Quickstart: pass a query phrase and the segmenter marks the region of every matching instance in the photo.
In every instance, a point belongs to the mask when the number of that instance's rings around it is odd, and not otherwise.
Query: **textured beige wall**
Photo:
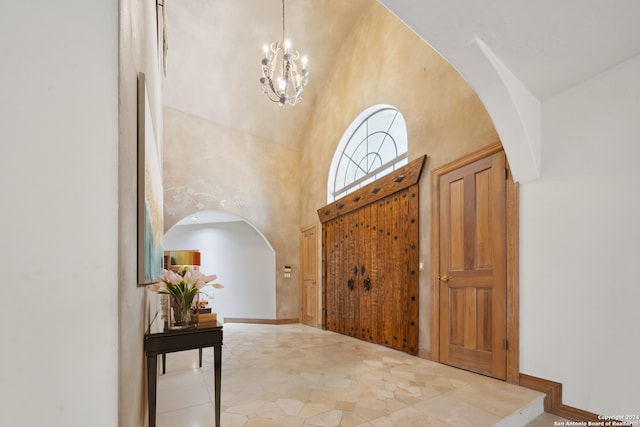
[[[164,198],[165,208],[165,230],[189,214],[203,210],[221,210],[241,216],[259,229],[265,236],[276,252],[276,315],[278,319],[298,317],[299,280],[299,220],[300,176],[299,152],[290,145],[284,145],[239,132],[195,116],[171,109],[165,108]],[[283,265],[290,265],[294,267],[290,278],[284,278],[281,273]]]
[[[157,66],[155,3],[130,0],[120,0],[119,114],[119,204],[118,221],[119,285],[119,422],[119,426],[145,426],[147,417],[146,394],[146,368],[143,347],[143,337],[149,321],[148,295],[144,287],[137,286],[136,218],[137,204],[136,186],[137,153],[137,72],[145,72],[151,112],[160,129],[162,124],[162,97],[159,88],[161,76]]]
[[[421,218],[420,257],[426,267],[420,274],[420,349],[429,349],[430,291],[429,245],[430,193],[429,170],[498,140],[493,124],[477,96],[449,64],[376,1],[361,17],[338,51],[328,81],[309,83],[323,86],[301,143],[284,145],[243,133],[189,114],[165,107],[165,154],[164,158],[165,206],[165,230],[189,214],[200,210],[219,209],[244,217],[264,233],[276,252],[276,272],[286,263],[294,266],[292,279],[277,278],[277,318],[297,317],[299,308],[299,229],[318,222],[316,210],[326,204],[326,186],[329,167],[336,147],[345,129],[360,112],[374,104],[392,104],[404,114],[408,129],[410,160],[424,154],[429,157],[421,183]]]
[[[498,140],[498,136],[486,111],[477,96],[455,70],[425,43],[382,6],[375,3],[367,14],[363,15],[338,52],[330,80],[324,83],[323,93],[316,102],[313,118],[309,124],[302,145],[302,167],[305,172],[302,177],[301,224],[318,222],[316,210],[326,204],[326,184],[331,160],[342,135],[353,119],[366,108],[376,104],[391,104],[401,111],[407,123],[409,144],[409,161],[426,153],[429,157],[421,179],[420,258],[426,267],[420,274],[420,350],[430,349],[430,220],[430,170]]]

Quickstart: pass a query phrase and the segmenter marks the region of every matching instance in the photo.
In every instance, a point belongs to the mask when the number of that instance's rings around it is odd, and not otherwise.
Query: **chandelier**
[[[262,86],[262,90],[272,102],[277,102],[283,108],[286,104],[293,106],[300,102],[304,86],[308,84],[308,71],[306,68],[306,57],[300,57],[299,52],[291,48],[291,44],[285,37],[285,15],[284,0],[282,0],[282,40],[264,47],[264,52],[265,56],[262,60],[262,68],[263,76],[260,80]],[[301,63],[301,69],[299,69],[298,59]]]

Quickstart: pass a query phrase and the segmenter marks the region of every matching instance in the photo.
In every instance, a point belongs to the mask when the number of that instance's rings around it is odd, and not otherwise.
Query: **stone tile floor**
[[[221,427],[328,427],[332,426],[375,427],[400,426],[404,427],[451,426],[459,427],[510,426],[547,427],[562,419],[541,412],[543,394],[496,380],[415,357],[381,346],[299,324],[287,325],[253,325],[232,323],[224,325]],[[158,427],[214,427],[212,348],[203,351],[203,367],[199,369],[197,351],[167,354],[167,373],[158,378]]]

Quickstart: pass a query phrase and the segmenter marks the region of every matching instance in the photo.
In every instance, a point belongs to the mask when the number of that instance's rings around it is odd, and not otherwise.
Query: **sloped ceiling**
[[[539,100],[544,100],[570,87],[578,84],[640,53],[640,2],[633,0],[602,1],[598,0],[540,0],[536,1],[508,0],[475,1],[471,0],[380,0],[384,5],[400,18],[446,58],[457,56],[476,37],[480,38],[523,83]]]
[[[331,68],[338,47],[360,15],[370,8],[379,6],[375,0],[287,0],[286,5],[286,34],[297,49],[309,57],[310,81],[301,104],[293,108],[281,108],[267,100],[261,92],[259,81],[263,44],[281,39],[281,0],[173,0],[167,2],[169,43],[167,76],[164,82],[164,107],[183,111],[250,135],[257,135],[277,143],[295,145],[303,132],[324,78]],[[584,81],[640,53],[640,1],[634,0],[540,0],[536,1],[512,0],[379,0],[455,66],[474,39],[480,38],[527,89],[541,101]]]

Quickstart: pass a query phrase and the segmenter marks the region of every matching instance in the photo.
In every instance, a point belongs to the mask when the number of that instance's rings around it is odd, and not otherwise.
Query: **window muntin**
[[[375,106],[364,111],[351,125],[343,136],[334,157],[329,178],[328,195],[329,201],[335,200],[348,194],[391,172],[396,169],[407,164],[407,133],[405,119],[398,110],[390,106]]]

